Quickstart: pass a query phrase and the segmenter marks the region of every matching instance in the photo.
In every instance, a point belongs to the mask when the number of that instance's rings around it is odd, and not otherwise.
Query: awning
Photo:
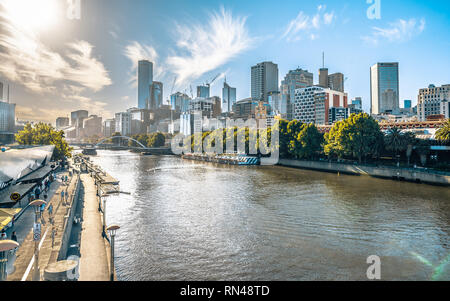
[[[12,222],[15,215],[19,213],[22,209],[20,208],[17,208],[13,209],[0,209],[0,231],[4,229],[6,227]]]
[[[52,167],[47,165],[47,166],[42,167],[28,175],[23,178],[22,178],[17,181],[24,182],[32,182],[36,183],[40,182],[48,175],[53,171],[53,168]]]
[[[25,184],[11,185],[2,190],[0,190],[0,206],[13,205],[16,203],[10,199],[11,194],[16,192],[20,194],[21,196],[20,200],[21,199],[29,193],[36,185],[35,183],[28,183],[30,184]]]

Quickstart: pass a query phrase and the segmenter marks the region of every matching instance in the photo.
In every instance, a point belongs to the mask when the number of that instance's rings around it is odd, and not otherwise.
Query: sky
[[[77,14],[77,0],[0,0],[0,81],[10,85],[10,101],[16,104],[16,117],[21,120],[44,121],[54,124],[57,117],[69,116],[71,111],[83,109],[106,118],[137,105],[136,68],[138,59],[147,59],[154,62],[154,79],[164,83],[164,100],[168,99],[171,92],[181,91],[190,94],[190,88],[205,83],[220,74],[211,89],[211,94],[220,96],[224,79],[237,90],[237,100],[250,97],[250,67],[262,61],[271,61],[278,64],[280,82],[289,70],[299,67],[314,73],[314,82],[318,83],[318,69],[322,67],[322,52],[325,52],[325,65],[331,73],[342,72],[346,78],[345,89],[350,98],[363,97],[363,109],[370,111],[370,66],[378,62],[399,62],[400,100],[411,99],[416,104],[418,90],[432,84],[450,84],[450,5],[448,1],[364,0],[317,1],[313,0],[280,1],[152,0],[80,0],[80,15]],[[379,11],[373,8],[379,3]]]

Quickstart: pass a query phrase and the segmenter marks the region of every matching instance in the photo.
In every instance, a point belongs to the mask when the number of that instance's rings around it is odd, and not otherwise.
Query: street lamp
[[[107,230],[110,234],[111,240],[111,261],[110,268],[111,266],[110,275],[110,281],[114,281],[114,241],[116,233],[117,230],[120,229],[120,226],[116,225],[112,225],[108,227]]]
[[[46,202],[42,200],[34,200],[34,201],[29,204],[29,205],[33,207],[35,212],[35,221],[33,229],[33,238],[35,242],[34,259],[34,268],[33,275],[32,277],[33,281],[40,281],[39,262],[38,264],[39,258],[39,244],[41,237],[41,225],[39,221],[40,221],[41,215],[41,206],[45,204],[46,204]]]
[[[7,277],[7,271],[8,253],[11,249],[12,251],[20,245],[16,242],[11,240],[1,240],[0,243],[0,281],[6,281]]]

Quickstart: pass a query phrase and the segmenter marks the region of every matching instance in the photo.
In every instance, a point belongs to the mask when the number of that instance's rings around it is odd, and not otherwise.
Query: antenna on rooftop
[[[322,67],[324,70],[325,66],[324,62],[325,60],[325,55],[323,51],[322,55],[323,67]]]

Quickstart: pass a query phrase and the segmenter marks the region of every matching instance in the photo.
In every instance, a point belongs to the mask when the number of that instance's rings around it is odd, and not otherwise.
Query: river
[[[107,200],[107,223],[121,225],[116,238],[116,269],[120,280],[367,280],[366,272],[369,265],[365,262],[371,254],[381,257],[381,280],[450,280],[450,192],[448,188],[365,177],[341,175],[280,167],[239,167],[189,161],[170,156],[143,156],[125,151],[99,151],[93,161],[121,182],[121,190],[132,195],[109,196]]]

